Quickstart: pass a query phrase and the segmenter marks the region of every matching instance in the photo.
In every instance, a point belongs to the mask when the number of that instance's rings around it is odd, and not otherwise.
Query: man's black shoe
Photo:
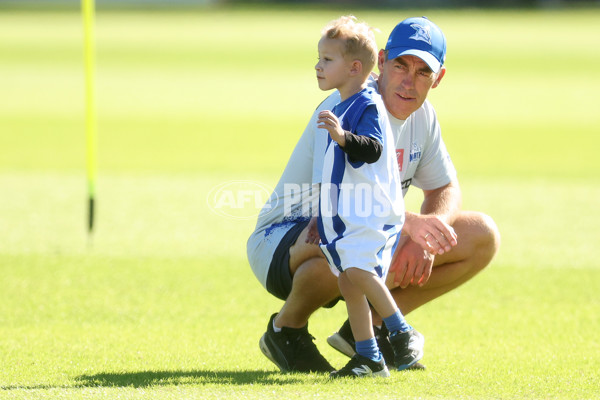
[[[423,335],[414,329],[409,331],[395,334],[390,336],[389,339],[394,352],[394,361],[396,369],[399,371],[410,368],[418,362],[423,356],[424,339]]]
[[[275,332],[273,328],[273,321],[277,314],[276,313],[271,316],[268,324],[266,333],[261,337],[259,344],[260,348],[264,355],[268,358],[284,372],[331,372],[335,370],[323,356],[321,355],[313,341],[315,339],[308,331],[308,323],[305,327],[296,329],[294,328],[282,327],[281,332]]]

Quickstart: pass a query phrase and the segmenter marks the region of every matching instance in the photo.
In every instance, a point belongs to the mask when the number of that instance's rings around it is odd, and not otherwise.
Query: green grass
[[[597,398],[599,355],[600,270],[595,251],[600,232],[600,170],[597,104],[600,91],[600,53],[593,51],[600,32],[597,10],[537,12],[428,11],[396,12],[356,11],[357,16],[380,28],[379,46],[399,17],[425,13],[445,29],[449,41],[448,72],[440,88],[430,93],[444,128],[444,137],[460,173],[464,209],[486,210],[496,220],[503,237],[501,252],[487,270],[463,287],[411,313],[409,319],[426,335],[426,372],[393,373],[391,379],[339,383],[317,375],[280,374],[256,346],[268,318],[282,303],[265,292],[250,272],[245,255],[245,241],[255,221],[228,219],[211,213],[205,201],[211,189],[222,182],[247,178],[273,187],[314,106],[325,96],[314,83],[315,46],[321,26],[344,11],[197,10],[186,12],[100,12],[97,19],[98,51],[99,175],[97,229],[91,242],[85,235],[85,197],[82,46],[80,17],[74,12],[0,11],[0,369],[0,399],[59,398],[68,399],[299,398]],[[309,327],[323,353],[337,367],[346,361],[324,342],[345,318],[344,306],[316,312]],[[420,195],[413,189],[406,200],[410,208],[417,207]],[[565,33],[563,21],[575,21]]]

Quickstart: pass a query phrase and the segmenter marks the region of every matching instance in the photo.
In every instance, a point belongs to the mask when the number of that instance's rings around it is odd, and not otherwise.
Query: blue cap
[[[446,40],[444,35],[440,28],[425,17],[419,17],[415,18],[409,18],[399,23],[390,34],[385,48],[388,52],[388,59],[393,59],[405,55],[413,55],[422,59],[435,73],[439,72],[440,68],[444,64],[446,52]]]

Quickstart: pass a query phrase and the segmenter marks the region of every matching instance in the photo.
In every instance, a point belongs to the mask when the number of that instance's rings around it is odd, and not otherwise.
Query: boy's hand
[[[344,147],[345,145],[345,134],[338,119],[332,112],[328,110],[324,110],[319,113],[319,117],[317,121],[318,127],[319,128],[325,129],[329,132],[331,139],[338,143],[339,146]]]
[[[317,222],[317,218],[313,216],[309,222],[308,226],[307,237],[305,241],[306,243],[318,245],[320,242],[320,236],[318,231]]]

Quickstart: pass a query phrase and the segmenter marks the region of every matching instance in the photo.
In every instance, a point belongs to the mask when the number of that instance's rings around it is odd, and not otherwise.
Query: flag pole
[[[94,31],[95,9],[95,0],[81,0],[82,13],[84,30],[84,59],[85,81],[85,122],[86,144],[86,166],[88,197],[88,210],[87,221],[88,235],[91,236],[94,228],[97,164],[96,154],[97,138],[96,104],[95,103],[95,45]]]

